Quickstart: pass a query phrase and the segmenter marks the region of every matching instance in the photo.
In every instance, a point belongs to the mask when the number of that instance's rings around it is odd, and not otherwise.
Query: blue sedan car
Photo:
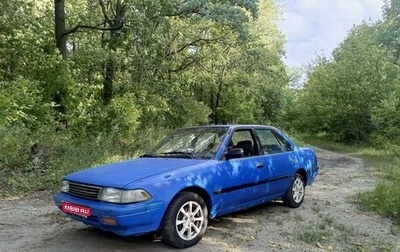
[[[252,207],[280,198],[286,206],[296,208],[302,204],[305,194],[305,186],[311,184],[317,176],[319,169],[315,152],[310,148],[300,148],[291,139],[278,129],[270,126],[252,125],[214,125],[180,129],[164,139],[150,152],[138,158],[79,171],[65,176],[60,192],[52,196],[59,209],[70,217],[89,225],[124,236],[145,234],[155,232],[161,235],[163,240],[174,247],[183,248],[196,244],[202,237],[206,230],[209,219]]]

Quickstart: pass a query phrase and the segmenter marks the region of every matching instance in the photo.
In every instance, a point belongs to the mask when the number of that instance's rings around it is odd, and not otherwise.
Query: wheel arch
[[[303,179],[305,185],[307,185],[308,179],[307,173],[305,169],[304,168],[300,168],[295,172],[301,175]]]
[[[206,190],[198,186],[191,186],[189,187],[183,188],[182,190],[178,191],[170,201],[166,209],[168,209],[172,203],[177,198],[180,193],[186,192],[190,192],[195,193],[201,197],[205,203],[207,207],[208,213],[210,213],[212,206],[212,200],[210,196]],[[163,216],[160,223],[159,229],[161,228],[163,224],[165,219],[165,215],[167,211],[166,210],[163,214]]]
[[[196,186],[191,186],[193,187],[189,187],[182,190],[179,192],[192,192],[198,194],[204,201],[205,202],[208,209],[209,210],[211,209],[212,205],[212,200],[210,196],[206,190],[200,187]]]

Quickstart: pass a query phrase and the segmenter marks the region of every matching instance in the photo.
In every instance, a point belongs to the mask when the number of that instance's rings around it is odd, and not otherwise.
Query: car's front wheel
[[[299,174],[297,173],[294,178],[289,188],[283,198],[283,200],[284,204],[290,207],[295,208],[299,207],[302,203],[304,199],[305,193],[305,185],[303,177]]]
[[[164,241],[173,246],[179,248],[184,248],[192,246],[200,241],[206,230],[208,222],[208,212],[207,207],[203,199],[197,194],[190,192],[183,192],[178,194],[167,210],[165,215],[161,234]]]

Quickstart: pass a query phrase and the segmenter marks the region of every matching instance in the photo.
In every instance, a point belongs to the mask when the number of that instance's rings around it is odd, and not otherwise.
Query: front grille
[[[75,196],[87,199],[92,199],[97,200],[101,189],[101,187],[94,186],[90,185],[83,184],[71,182],[69,182],[69,189],[68,193]]]

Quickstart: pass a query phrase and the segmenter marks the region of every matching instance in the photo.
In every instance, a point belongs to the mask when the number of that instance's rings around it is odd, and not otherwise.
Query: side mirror
[[[233,148],[229,150],[225,155],[225,159],[227,160],[235,158],[240,158],[244,156],[244,152],[242,148]]]

